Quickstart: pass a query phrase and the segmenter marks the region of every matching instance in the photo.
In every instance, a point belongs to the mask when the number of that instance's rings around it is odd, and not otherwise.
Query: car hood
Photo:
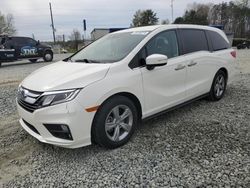
[[[40,43],[40,47],[45,48],[51,48],[51,46],[47,44],[43,43]]]
[[[96,64],[78,63],[74,63],[61,61],[56,63],[49,65],[37,70],[24,79],[21,85],[26,88],[35,91],[42,91],[40,92],[48,91],[68,89],[78,88],[82,88],[92,83],[100,80],[104,78],[108,71],[111,64]]]

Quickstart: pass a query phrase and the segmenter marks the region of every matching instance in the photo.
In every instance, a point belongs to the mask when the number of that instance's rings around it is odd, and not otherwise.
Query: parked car
[[[250,47],[250,42],[249,41],[245,41],[242,43],[237,45],[237,49],[249,49]]]
[[[95,143],[108,148],[116,148],[128,142],[141,119],[147,119],[182,105],[207,96],[212,101],[218,101],[223,97],[227,86],[235,74],[235,65],[236,51],[230,47],[228,39],[221,30],[207,26],[187,25],[165,25],[163,26],[152,26],[128,29],[110,34],[96,41],[64,60],[53,64],[36,71],[27,77],[20,85],[18,89],[17,106],[21,118],[20,123],[27,132],[42,142],[69,148],[76,148]]]
[[[40,42],[28,37],[16,37],[4,36],[0,36],[0,65],[4,62],[11,62],[22,59],[28,59],[32,62],[36,62],[39,58],[43,58],[45,62],[49,62],[53,60],[53,52],[50,46],[43,44],[40,43]]]

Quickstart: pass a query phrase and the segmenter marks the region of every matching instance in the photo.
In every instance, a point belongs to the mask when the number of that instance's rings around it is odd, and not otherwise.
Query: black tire
[[[210,90],[208,99],[212,101],[219,101],[222,97],[223,99],[224,94],[226,90],[227,82],[227,77],[225,72],[221,70],[219,70],[216,74],[215,76]],[[219,81],[222,79],[224,81]]]
[[[138,123],[138,113],[136,108],[134,104],[129,98],[122,96],[114,96],[102,104],[95,115],[92,127],[92,142],[96,143],[101,146],[112,149],[115,148],[119,147],[127,143],[133,134]],[[125,123],[119,120],[117,122],[114,114],[114,109],[119,109],[118,115],[119,113],[121,118],[122,116],[125,111],[124,109],[123,113],[122,111],[123,106],[124,108],[128,107],[129,109],[130,110],[125,109],[129,112],[128,118],[123,120],[126,121],[130,122],[129,131],[127,131],[120,125],[116,125],[120,123]],[[114,139],[117,141],[112,140],[112,138],[115,138],[115,131],[116,131],[117,127],[119,127],[118,139]],[[114,127],[107,131],[107,127],[108,123],[111,125],[112,124],[116,124],[115,127]],[[107,121],[111,118],[112,115],[113,117],[112,122],[108,122]],[[114,134],[114,135],[111,139],[111,134]],[[131,120],[131,116],[129,115],[132,115],[132,122]],[[112,123],[115,122],[117,123]],[[129,124],[128,122],[127,125]],[[121,137],[122,139],[119,138]]]
[[[51,51],[45,51],[43,58],[44,61],[47,62],[51,62],[53,59],[53,52]]]
[[[33,63],[37,62],[38,59],[29,59],[29,61]]]

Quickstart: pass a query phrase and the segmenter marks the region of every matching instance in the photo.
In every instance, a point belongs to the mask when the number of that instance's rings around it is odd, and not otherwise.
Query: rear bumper
[[[36,110],[32,113],[29,112],[24,109],[17,103],[18,112],[21,117],[19,121],[22,127],[31,135],[40,141],[44,143],[52,144],[58,146],[68,148],[76,148],[92,144],[91,143],[91,127],[92,121],[94,114],[92,113],[87,113],[81,105],[75,100],[71,101],[72,102],[60,104]],[[68,125],[73,138],[73,140],[70,140],[58,138],[52,135],[49,131],[43,124],[63,124]],[[33,131],[36,129],[38,131]]]

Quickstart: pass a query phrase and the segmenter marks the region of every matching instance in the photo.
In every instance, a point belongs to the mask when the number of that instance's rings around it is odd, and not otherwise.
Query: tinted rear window
[[[206,36],[204,31],[203,30],[187,29],[183,29],[182,31],[181,29],[183,45],[184,49],[184,54],[200,51],[208,51],[208,45]]]
[[[26,45],[27,43],[27,38],[15,37],[13,37],[12,40],[16,42],[14,43],[17,45]]]
[[[219,34],[217,32],[211,31],[207,31],[209,37],[211,41],[213,48],[214,51],[216,51],[224,49],[228,49],[230,46],[228,42]]]

